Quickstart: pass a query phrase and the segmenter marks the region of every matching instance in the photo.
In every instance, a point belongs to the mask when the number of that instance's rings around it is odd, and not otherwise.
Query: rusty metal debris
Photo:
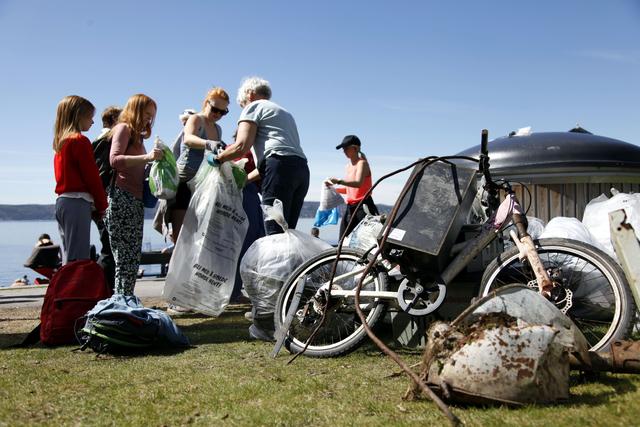
[[[480,403],[498,402],[510,404],[544,403],[569,398],[569,365],[568,356],[570,349],[557,341],[558,331],[552,327],[544,325],[529,325],[516,319],[503,315],[488,314],[481,318],[469,328],[454,329],[448,333],[441,335],[433,331],[430,342],[438,343],[438,338],[448,341],[430,365],[426,378],[429,385],[440,388],[445,398],[463,402]],[[450,353],[446,350],[447,344],[454,345]],[[456,343],[450,342],[453,336]]]
[[[548,301],[532,289],[517,284],[498,289],[492,294],[477,301],[450,324],[438,322],[430,328],[423,361],[422,378],[446,399],[460,402],[483,403],[497,402],[516,405],[532,403],[547,403],[569,398],[569,354],[574,353],[579,355],[579,360],[589,361],[586,340],[572,322]],[[415,394],[416,390],[409,390],[409,397]]]
[[[437,322],[429,328],[420,378],[445,399],[460,402],[482,404],[495,402],[515,405],[554,402],[569,398],[569,369],[601,372],[640,373],[640,342],[614,341],[606,351],[590,352],[585,338],[569,318],[533,289],[520,285],[511,285],[500,288],[475,302],[451,323]],[[417,396],[418,390],[412,386],[405,397]]]
[[[477,300],[466,309],[452,322],[452,326],[469,324],[475,321],[481,316],[488,313],[503,313],[532,325],[550,325],[559,331],[559,338],[567,345],[573,345],[573,351],[579,353],[583,358],[587,358],[587,351],[589,345],[585,337],[569,317],[565,315],[553,304],[533,289],[520,285],[510,285],[499,288],[488,295]]]
[[[622,373],[640,373],[640,341],[614,341],[607,350],[596,352],[589,352],[589,358],[586,362],[572,355],[570,357],[571,368],[586,371]]]

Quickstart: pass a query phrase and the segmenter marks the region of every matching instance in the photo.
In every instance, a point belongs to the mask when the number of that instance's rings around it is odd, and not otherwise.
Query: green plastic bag
[[[149,175],[149,187],[153,195],[160,199],[171,199],[175,198],[179,182],[176,160],[172,150],[163,143],[157,136],[154,144],[163,151],[164,155],[162,159],[153,161]]]
[[[245,171],[244,166],[247,161],[245,158],[240,160],[232,163],[232,172],[237,186],[240,189],[244,188],[247,182],[247,174]]]
[[[192,192],[194,192],[198,186],[202,183],[212,170],[217,169],[219,166],[211,166],[205,159],[200,166],[194,178],[189,181],[188,185]],[[240,160],[231,162],[232,172],[237,188],[241,189],[246,185],[247,179],[247,174],[244,169],[244,166],[247,161],[245,158]]]

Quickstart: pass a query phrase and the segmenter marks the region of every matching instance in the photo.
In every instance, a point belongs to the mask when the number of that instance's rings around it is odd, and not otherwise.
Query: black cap
[[[354,135],[348,135],[343,138],[343,139],[340,145],[336,146],[336,149],[340,149],[344,148],[348,146],[355,145],[359,147],[361,146],[361,143],[358,137]]]

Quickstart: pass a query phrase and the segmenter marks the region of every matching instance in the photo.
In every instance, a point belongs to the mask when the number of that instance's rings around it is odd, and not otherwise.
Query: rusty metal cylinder
[[[640,373],[640,341],[614,341],[607,351],[593,352],[589,351],[590,360],[582,361],[572,355],[570,358],[570,365],[572,369],[588,371],[622,373],[631,373],[636,374]]]

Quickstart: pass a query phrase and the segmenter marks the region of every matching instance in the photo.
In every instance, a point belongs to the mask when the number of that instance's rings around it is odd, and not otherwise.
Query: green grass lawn
[[[243,316],[246,307],[235,306],[218,319],[186,314],[175,319],[194,344],[193,348],[174,354],[155,354],[132,357],[97,356],[91,351],[73,352],[74,347],[16,349],[8,348],[37,323],[38,310],[0,310],[0,425],[141,425],[148,426],[199,425],[209,426],[234,425],[368,425],[447,425],[447,421],[429,400],[409,402],[401,400],[409,381],[405,376],[393,375],[399,368],[369,344],[347,357],[328,359],[299,358],[291,365],[287,365],[288,354],[283,353],[275,360],[270,358],[271,343],[248,341],[248,323]],[[577,425],[628,426],[640,424],[640,377],[629,375],[602,375],[596,381],[584,382],[576,372],[572,377],[571,397],[568,402],[553,406],[533,406],[521,408],[452,406],[452,410],[469,426],[524,426]],[[420,360],[420,352],[401,353],[410,365]]]

